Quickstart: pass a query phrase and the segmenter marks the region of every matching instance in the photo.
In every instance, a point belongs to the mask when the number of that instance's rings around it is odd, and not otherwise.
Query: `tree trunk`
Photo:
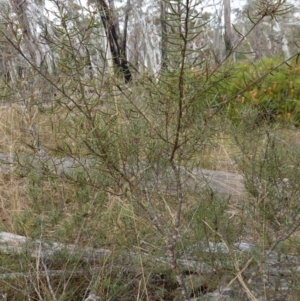
[[[26,10],[26,1],[20,0],[10,0],[11,5],[14,12],[17,15],[18,19],[22,32],[25,47],[29,54],[31,60],[35,63],[37,67],[40,67],[42,62],[41,52],[40,51],[39,46],[31,30]]]
[[[221,7],[218,11],[216,8],[217,15],[216,18],[217,22],[217,26],[214,32],[214,44],[213,44],[215,63],[218,64],[222,61],[224,48],[223,49],[222,40],[222,9]]]
[[[161,32],[162,36],[161,41],[161,69],[166,69],[167,67],[167,33],[166,14],[166,2],[165,4],[164,0],[161,0]]]
[[[102,22],[106,32],[107,39],[108,39],[112,56],[114,65],[118,69],[123,73],[125,82],[126,84],[132,80],[132,76],[129,68],[128,63],[126,56],[126,44],[127,28],[128,16],[130,8],[130,1],[128,0],[127,5],[126,11],[124,28],[123,37],[121,36],[117,17],[115,14],[114,4],[112,0],[108,0],[110,5],[109,7],[105,1],[106,0],[96,0],[99,6],[99,10],[101,17]]]
[[[230,1],[232,0],[224,0],[224,20],[225,34],[224,38],[225,44],[226,58],[229,54],[230,55],[232,47],[232,41],[231,22],[231,6]]]

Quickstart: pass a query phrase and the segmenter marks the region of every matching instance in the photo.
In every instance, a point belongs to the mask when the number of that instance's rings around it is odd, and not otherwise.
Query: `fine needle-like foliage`
[[[262,62],[249,68],[232,60],[249,35],[266,18],[273,18],[287,12],[284,0],[269,5],[265,0],[250,17],[252,26],[248,33],[242,35],[217,65],[213,54],[200,47],[195,47],[198,38],[209,22],[199,7],[199,1],[164,1],[161,6],[163,30],[161,48],[163,60],[161,70],[155,74],[140,74],[137,67],[129,64],[124,56],[112,57],[106,42],[113,17],[110,13],[111,5],[104,12],[112,18],[104,25],[99,1],[96,11],[87,10],[82,19],[64,3],[53,1],[56,6],[55,19],[51,24],[51,33],[45,26],[39,47],[52,54],[43,63],[35,60],[25,46],[33,47],[18,28],[1,25],[0,34],[6,46],[17,59],[20,76],[12,72],[2,79],[0,94],[5,106],[1,115],[2,129],[1,152],[11,155],[2,160],[13,164],[3,169],[1,198],[3,215],[1,230],[26,236],[28,241],[20,240],[18,248],[0,249],[0,292],[8,300],[187,300],[218,295],[217,299],[228,293],[231,300],[294,300],[299,287],[296,270],[291,270],[282,285],[282,273],[270,272],[270,266],[279,262],[284,271],[300,257],[297,231],[300,224],[298,198],[299,159],[298,144],[288,136],[293,130],[289,119],[268,118],[267,95],[263,94],[260,106],[257,93],[254,101],[252,91],[269,84],[270,77],[287,63],[297,65],[296,55],[261,69]],[[113,66],[116,59],[120,59],[130,70],[130,80]],[[278,104],[275,108],[287,114]]]

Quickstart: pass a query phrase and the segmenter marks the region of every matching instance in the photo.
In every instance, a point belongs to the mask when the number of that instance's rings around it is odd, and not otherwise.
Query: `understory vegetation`
[[[54,59],[51,73],[45,66],[37,66],[22,47],[18,30],[13,37],[2,24],[0,31],[4,45],[20,56],[22,76],[18,78],[3,76],[0,85],[1,110],[0,115],[1,186],[0,199],[0,300],[13,300],[192,300],[299,300],[300,240],[299,236],[300,190],[300,128],[300,65],[297,52],[288,58],[272,57],[253,60],[233,61],[233,54],[238,52],[246,36],[242,36],[240,41],[220,63],[215,63],[213,56],[191,50],[190,45],[202,28],[193,21],[200,16],[189,2],[165,1],[171,11],[168,21],[169,31],[164,33],[168,44],[165,64],[157,74],[138,73],[128,82],[122,69],[105,60],[110,67],[95,63],[93,75],[86,71],[87,61],[74,43],[75,37],[85,46],[85,38],[77,29],[67,26],[69,17],[60,10],[61,24],[56,28],[57,40],[48,40]],[[275,18],[284,3],[280,0],[274,11],[261,5],[262,10],[253,20],[253,29],[265,18]],[[4,242],[4,231],[23,236],[10,245]],[[101,27],[96,18],[88,25],[93,29]],[[219,299],[212,299],[217,291]]]

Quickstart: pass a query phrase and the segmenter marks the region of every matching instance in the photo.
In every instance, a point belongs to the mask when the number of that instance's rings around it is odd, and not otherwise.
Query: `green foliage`
[[[51,300],[51,291],[55,291],[57,300],[77,300],[93,288],[96,294],[107,300],[154,300],[171,299],[183,292],[182,301],[195,296],[195,291],[217,290],[227,276],[226,285],[253,272],[246,264],[254,258],[251,252],[243,254],[236,248],[236,243],[255,240],[257,252],[264,259],[264,248],[276,242],[276,231],[287,231],[295,226],[300,208],[297,201],[299,197],[299,152],[275,140],[270,122],[283,120],[297,124],[300,117],[298,101],[300,96],[299,79],[300,66],[294,61],[277,68],[281,58],[264,59],[254,64],[246,62],[227,62],[217,67],[207,59],[194,66],[195,57],[201,54],[201,49],[196,52],[191,45],[205,24],[197,25],[199,13],[188,2],[166,1],[170,13],[168,21],[168,45],[166,66],[154,77],[148,76],[126,85],[121,85],[117,74],[108,75],[106,69],[94,71],[93,77],[87,77],[85,55],[74,46],[75,39],[81,45],[85,42],[78,29],[68,26],[68,14],[61,13],[62,25],[57,28],[57,40],[53,42],[52,49],[57,56],[56,67],[53,74],[26,73],[25,83],[14,88],[6,86],[10,98],[21,96],[22,101],[32,101],[26,108],[29,113],[21,121],[28,120],[27,139],[24,143],[28,154],[25,164],[20,164],[21,187],[27,199],[18,210],[14,210],[8,228],[30,237],[72,244],[91,252],[96,249],[89,261],[80,256],[64,252],[56,252],[43,270],[60,269],[71,272],[68,280],[54,278],[50,285],[42,276],[37,280],[40,286],[35,283],[28,285],[32,291],[44,288],[40,299]],[[209,178],[200,177],[204,166],[213,169],[217,168],[218,152],[209,163],[206,154],[219,147],[227,150],[232,146],[225,136],[232,138],[239,149],[237,156],[226,155],[235,171],[243,171],[246,191],[234,199],[229,195],[214,190]],[[53,90],[50,106],[32,113],[29,109],[38,105],[35,95],[36,83],[31,80],[32,74],[36,75],[42,86],[40,94],[49,100],[49,91]],[[203,262],[210,272],[196,280],[189,276],[203,273]],[[41,133],[37,138],[33,132],[33,125],[40,123]],[[104,248],[110,256],[103,258],[98,254]],[[39,278],[40,266],[32,264],[34,270]],[[182,264],[191,255],[193,265]],[[184,287],[183,282],[188,282],[193,291]],[[47,154],[41,155],[39,147],[45,148]],[[159,279],[157,270],[163,274]],[[280,186],[281,181],[289,186]],[[264,283],[264,274],[259,282]]]
[[[300,120],[300,65],[294,60],[282,65],[278,69],[277,67],[281,62],[280,58],[264,58],[255,63],[245,62],[238,62],[233,65],[224,66],[225,71],[230,68],[229,74],[231,74],[223,85],[223,90],[226,90],[225,95],[221,92],[220,101],[231,100],[226,107],[228,116],[234,121],[242,121],[244,110],[257,110],[256,120],[258,124],[265,121],[269,122],[280,121],[289,122],[297,125]],[[276,70],[270,72],[274,67]]]
[[[211,191],[207,191],[206,193],[203,193],[203,198],[199,199],[199,203],[194,204],[194,207],[192,207],[190,212],[195,220],[192,233],[194,233],[199,240],[200,241],[222,242],[225,241],[230,244],[238,240],[242,227],[237,220],[236,223],[229,222],[228,217],[228,203],[226,199],[213,195]],[[189,215],[188,221],[191,217]]]
[[[206,104],[203,100],[202,93],[199,93],[199,86],[204,91],[206,96],[211,94],[209,108],[222,106],[225,104],[224,112],[233,122],[241,122],[244,111],[256,111],[256,122],[259,124],[265,121],[270,122],[287,122],[298,125],[300,118],[300,65],[295,59],[282,65],[282,60],[279,58],[264,58],[259,61],[254,63],[247,61],[229,62],[225,64],[216,72],[211,76],[207,77],[208,70],[201,71],[201,68],[190,68],[185,74],[184,81],[186,90],[195,92],[195,103]],[[205,111],[202,106],[199,111]]]

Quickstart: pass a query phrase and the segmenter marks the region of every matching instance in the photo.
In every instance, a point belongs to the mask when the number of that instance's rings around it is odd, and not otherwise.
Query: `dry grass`
[[[0,211],[1,217],[0,226],[2,230],[24,235],[29,237],[75,244],[81,246],[106,247],[121,252],[134,249],[158,256],[164,256],[163,241],[142,211],[136,207],[125,186],[116,185],[105,191],[91,185],[81,185],[63,177],[54,178],[46,174],[30,173],[25,177],[20,177],[14,170],[11,174],[0,174]],[[253,224],[260,215],[250,215],[243,206],[252,200],[241,200],[239,206],[233,206],[237,213],[230,217],[228,209],[229,202],[211,196],[209,192],[200,196],[192,191],[186,195],[187,200],[183,205],[184,213],[182,223],[183,234],[178,247],[178,253],[184,252],[187,245],[203,241],[221,242],[220,233],[227,241],[238,240],[240,232],[247,236],[242,239],[261,244],[265,247],[269,245],[265,236],[267,229],[256,228]],[[53,155],[63,155],[58,151],[66,145],[70,145],[70,152],[80,150],[72,135],[77,132],[84,136],[85,125],[80,116],[71,114],[66,110],[61,108],[42,112],[35,108],[29,115],[16,105],[3,108],[0,112],[1,135],[0,148],[2,152],[34,152],[33,143],[34,138],[29,131],[33,121],[39,130],[40,143]],[[79,277],[82,284],[80,294],[84,294],[84,289],[91,283],[86,279],[101,279],[96,291],[107,296],[113,293],[119,294],[122,290],[135,293],[140,290],[145,294],[150,286],[149,295],[156,291],[151,287],[156,285],[152,278],[155,268],[147,262],[134,263],[140,265],[141,273],[135,276],[131,273],[123,274],[123,279],[119,279],[117,274],[107,267],[114,264],[111,257],[111,262],[106,264],[104,269],[100,269],[97,274]],[[224,131],[217,134],[210,140],[210,144],[203,147],[195,159],[200,167],[222,171],[237,172],[241,170],[235,159],[243,154],[236,145],[233,136]],[[160,214],[166,228],[172,225],[175,218],[176,202],[172,197],[157,191],[152,193],[153,203]],[[299,145],[300,137],[298,130],[283,129],[276,132],[279,138],[284,140],[291,147]],[[39,280],[45,293],[50,294],[47,298],[51,301],[51,294],[47,288],[47,281],[41,276]],[[214,259],[215,254],[195,254],[200,258],[209,261]],[[176,288],[173,279],[163,285],[169,286],[171,295]],[[75,285],[71,282],[76,280],[76,276],[68,278],[70,286]],[[25,256],[25,260],[29,261],[33,271],[34,263]],[[18,269],[7,261],[12,271]],[[296,250],[295,243],[287,251]],[[242,232],[244,226],[248,227],[248,232]],[[214,231],[204,226],[206,222],[211,227]],[[147,205],[146,198],[139,200]],[[62,265],[62,268],[68,269],[68,265]],[[69,261],[75,260],[66,255]],[[17,258],[21,264],[24,259]],[[114,286],[113,282],[118,283],[119,287]],[[122,126],[126,126],[126,117]],[[223,268],[220,273],[226,275]],[[257,209],[260,204],[257,199]],[[74,266],[74,271],[80,266]],[[265,225],[263,221],[258,225]]]
[[[203,152],[199,156],[202,162],[201,167],[214,170],[238,173],[239,171],[238,165],[236,163],[235,158],[242,154],[235,144],[231,136],[225,133],[221,132],[212,140],[210,145],[203,148]]]
[[[84,238],[86,234],[82,235],[80,228],[92,230],[89,236],[106,231],[107,227],[111,227],[110,231],[102,236],[108,235],[107,240],[112,242],[115,237],[125,235],[132,225],[133,221],[142,225],[149,231],[141,216],[136,215],[130,203],[115,192],[114,194],[104,193],[100,197],[90,188],[92,192],[84,196],[78,196],[78,192],[72,183],[62,179],[50,180],[46,178],[35,178],[34,174],[27,178],[20,178],[14,172],[7,175],[0,175],[1,191],[1,209],[3,213],[3,222],[2,227],[9,231],[31,236],[36,236],[36,223],[39,219],[39,215],[44,214],[44,220],[38,221],[43,224],[44,235],[50,235],[58,237],[63,241],[88,243],[89,238]],[[38,129],[40,143],[51,153],[55,155],[62,155],[57,151],[67,145],[75,151],[77,147],[71,135],[77,131],[84,132],[78,129],[83,125],[76,121],[76,116],[72,115],[66,109],[60,108],[53,110],[49,108],[42,112],[34,105],[28,113],[23,106],[13,105],[15,106],[3,106],[0,112],[1,134],[0,151],[17,153],[26,152],[34,153],[34,138],[31,134],[30,127],[34,122]],[[203,147],[202,152],[197,155],[201,161],[201,167],[217,170],[237,172],[239,168],[233,163],[238,151],[229,135],[220,132],[211,142],[209,146]],[[30,218],[20,221],[16,216],[28,215],[36,221],[31,225]],[[103,230],[99,230],[99,217],[108,226]],[[172,211],[168,209],[165,214]],[[70,234],[71,228],[74,233]],[[167,218],[172,219],[172,215]],[[57,221],[51,223],[53,219]],[[69,136],[64,135],[68,132]]]

